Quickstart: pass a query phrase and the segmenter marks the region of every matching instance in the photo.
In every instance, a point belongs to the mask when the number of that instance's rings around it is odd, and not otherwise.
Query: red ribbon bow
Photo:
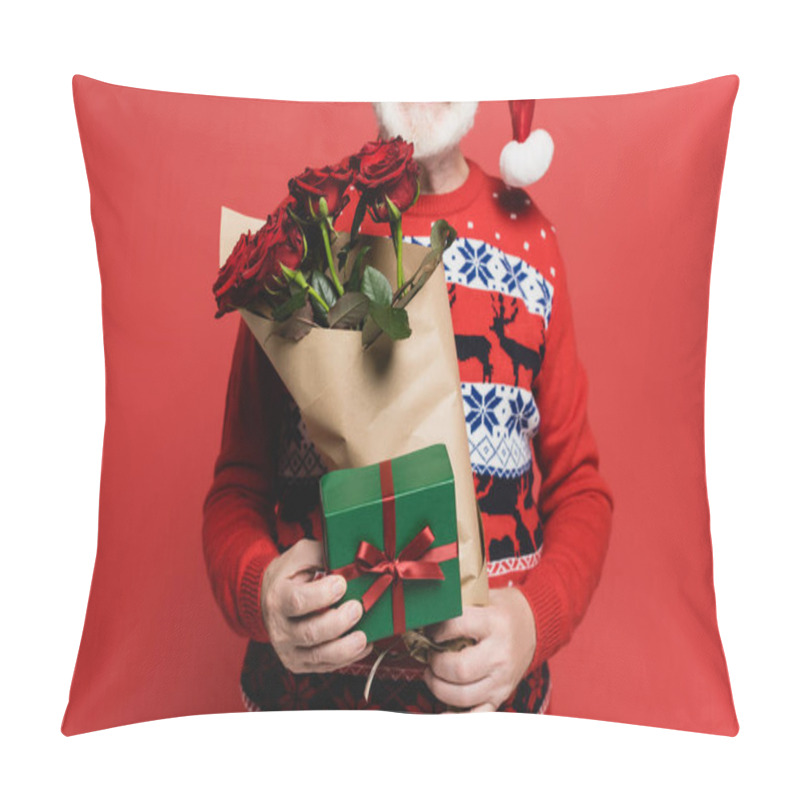
[[[457,541],[431,549],[435,536],[426,525],[399,554],[395,557],[396,541],[395,500],[390,460],[379,464],[382,496],[384,552],[365,540],[360,543],[353,563],[332,571],[343,576],[347,580],[366,574],[375,574],[379,576],[362,597],[364,613],[368,612],[388,588],[392,587],[392,607],[394,635],[401,634],[405,629],[405,611],[403,582],[407,580],[445,580],[439,563],[458,556]]]

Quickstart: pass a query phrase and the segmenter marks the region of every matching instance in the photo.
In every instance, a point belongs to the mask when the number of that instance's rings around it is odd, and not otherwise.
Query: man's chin
[[[407,110],[411,104],[391,103],[372,103],[382,135],[389,138],[399,136],[414,144],[414,158],[419,161],[435,159],[457,147],[463,137],[472,127],[478,103],[462,102],[451,104],[444,113],[439,113],[434,116],[427,111],[426,104],[419,104],[420,108],[417,114]]]

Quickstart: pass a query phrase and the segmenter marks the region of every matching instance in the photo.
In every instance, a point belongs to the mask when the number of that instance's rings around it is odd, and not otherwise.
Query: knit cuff
[[[546,569],[541,565],[529,574],[525,583],[520,587],[530,606],[533,614],[536,633],[536,644],[531,668],[536,668],[553,656],[564,643],[563,609],[564,604],[552,581],[546,580]]]
[[[269,642],[269,635],[264,624],[261,603],[261,589],[265,570],[276,556],[275,552],[258,553],[247,565],[242,576],[240,588],[240,616],[242,624],[246,629],[250,638],[263,643]]]

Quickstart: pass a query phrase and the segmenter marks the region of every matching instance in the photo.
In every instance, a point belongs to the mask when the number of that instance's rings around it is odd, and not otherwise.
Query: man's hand
[[[489,591],[489,605],[484,607],[467,606],[462,616],[430,627],[428,633],[437,643],[463,636],[477,640],[476,644],[455,652],[433,653],[424,674],[425,683],[439,700],[449,705],[474,711],[493,711],[512,694],[533,660],[536,643],[536,631],[533,615],[526,599],[517,588],[509,588]]]
[[[323,569],[323,552],[321,543],[303,538],[270,563],[262,580],[262,615],[271,643],[284,666],[293,673],[329,672],[361,659],[371,651],[372,645],[367,646],[365,633],[358,631],[344,635],[362,617],[363,607],[357,600],[348,601],[337,608],[329,607],[343,596],[347,583],[341,576],[331,575],[313,581],[313,571]]]

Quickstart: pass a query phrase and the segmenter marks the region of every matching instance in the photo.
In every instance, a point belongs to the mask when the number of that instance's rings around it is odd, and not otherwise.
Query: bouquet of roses
[[[431,231],[431,249],[408,282],[404,279],[402,229],[402,213],[415,203],[419,194],[418,166],[412,157],[413,147],[399,137],[389,142],[370,142],[358,154],[343,159],[339,164],[318,169],[309,168],[289,181],[289,195],[256,233],[243,232],[222,268],[214,286],[218,317],[239,307],[284,325],[277,330],[282,336],[297,340],[308,334],[312,326],[363,330],[363,344],[370,345],[382,331],[394,340],[410,337],[408,316],[404,308],[424,284],[457,232],[443,220],[437,220]],[[371,243],[359,240],[359,232],[367,210],[374,221],[389,224],[396,265],[396,292],[382,272],[367,263]],[[349,237],[345,242],[333,225],[346,206],[354,189],[360,194]]]
[[[289,181],[289,195],[264,223],[223,208],[220,244],[221,267],[214,288],[218,316],[238,310],[298,406],[311,442],[328,468],[337,470],[374,465],[439,443],[446,446],[454,478],[461,597],[463,604],[484,605],[488,597],[483,538],[474,490],[455,343],[443,269],[437,269],[446,248],[455,240],[455,230],[443,219],[431,228],[431,247],[403,242],[402,214],[418,200],[419,176],[411,145],[399,139],[372,142],[334,166],[307,170]],[[367,213],[376,224],[388,224],[388,236],[366,236],[360,232]],[[349,231],[337,231],[335,225],[348,203],[356,201]]]

